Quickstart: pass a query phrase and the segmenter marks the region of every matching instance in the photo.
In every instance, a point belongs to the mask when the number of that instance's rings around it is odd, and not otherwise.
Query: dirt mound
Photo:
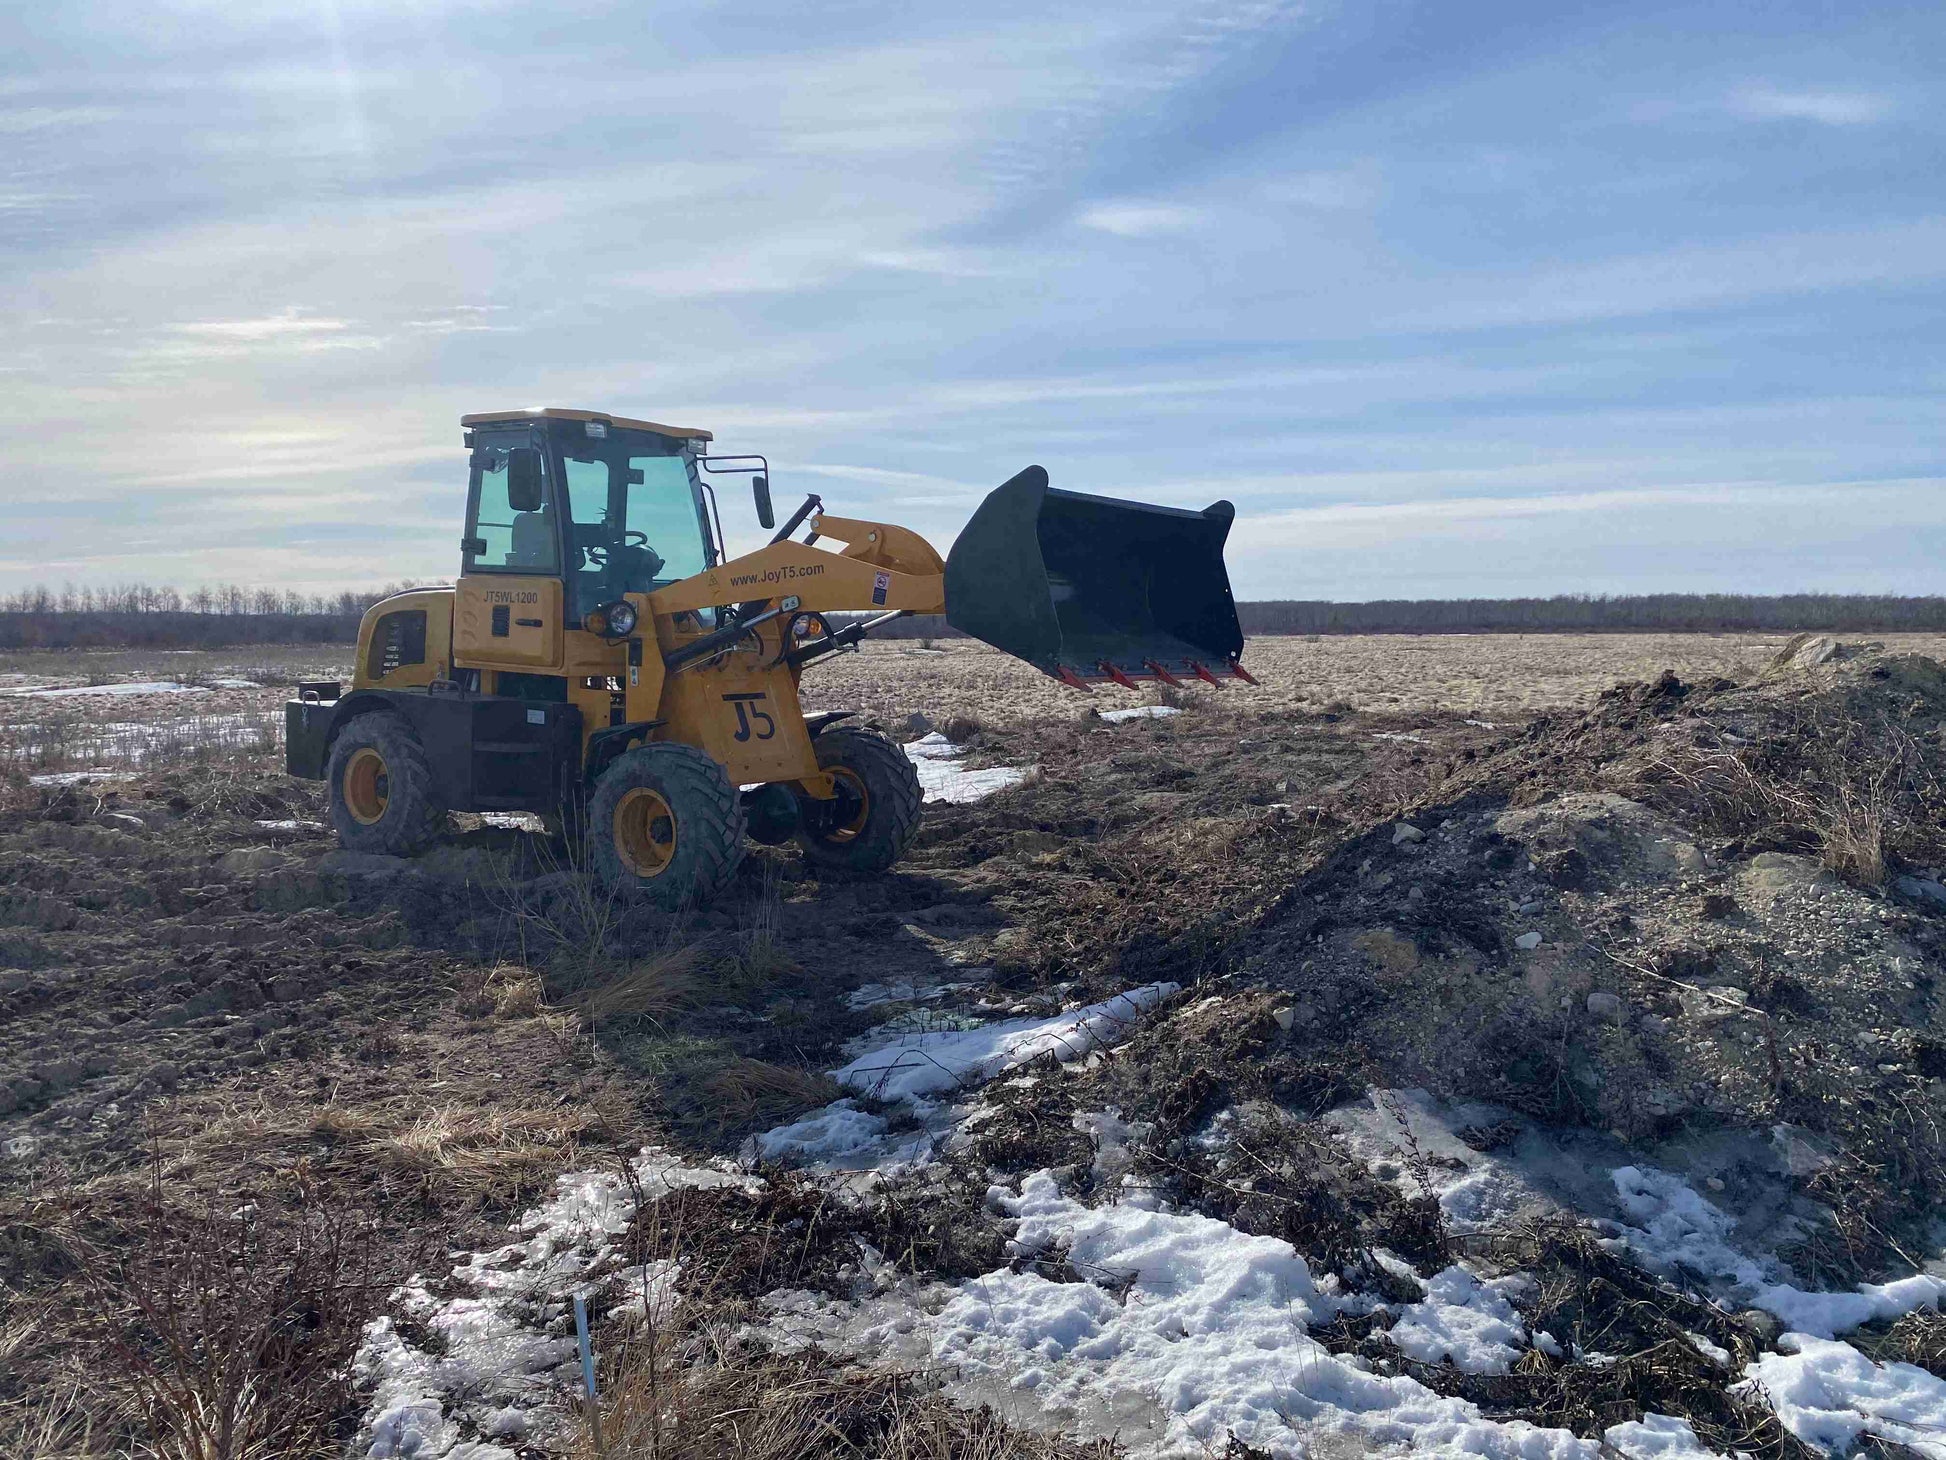
[[[1805,1274],[1841,1278],[1905,1269],[1945,1190],[1946,1016],[1937,993],[1946,939],[1946,671],[1928,658],[1837,652],[1792,656],[1751,684],[1684,685],[1672,675],[1611,690],[1585,713],[1545,715],[1500,747],[1460,761],[1410,815],[1359,834],[1293,884],[1287,909],[1254,937],[1235,967],[1237,981],[1288,991],[1291,1027],[1382,1084],[1495,1102],[1534,1119],[1599,1129],[1626,1143],[1673,1146],[1702,1132],[1754,1132],[1731,1171],[1708,1169],[1709,1181],[1764,1191],[1750,1224],[1776,1234]]]

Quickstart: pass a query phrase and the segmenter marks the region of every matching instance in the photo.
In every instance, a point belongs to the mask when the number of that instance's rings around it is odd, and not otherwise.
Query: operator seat
[[[550,524],[544,511],[514,513],[511,528],[510,546],[507,566],[553,571],[556,565],[553,536]]]

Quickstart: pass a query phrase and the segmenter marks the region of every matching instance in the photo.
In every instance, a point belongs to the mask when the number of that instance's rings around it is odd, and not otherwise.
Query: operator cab
[[[597,607],[695,575],[721,561],[721,542],[713,528],[697,464],[711,433],[582,411],[553,409],[475,414],[461,418],[472,453],[463,573],[559,578],[564,582],[566,624],[579,625]]]

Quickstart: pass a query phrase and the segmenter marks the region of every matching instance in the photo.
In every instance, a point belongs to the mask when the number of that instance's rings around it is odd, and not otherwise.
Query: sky
[[[986,490],[1037,461],[1059,486],[1184,506],[1237,504],[1228,558],[1237,596],[1341,599],[1673,591],[1946,593],[1946,88],[1946,7],[1930,4],[1180,0],[962,5],[445,3],[71,0],[10,8],[0,22],[0,482],[0,591],[35,582],[249,583],[326,592],[456,573],[465,479],[461,413],[535,405],[578,406],[712,430],[722,450],[765,452],[781,511],[814,490],[839,514],[905,523],[945,548]],[[763,540],[735,484],[722,497],[733,551]]]

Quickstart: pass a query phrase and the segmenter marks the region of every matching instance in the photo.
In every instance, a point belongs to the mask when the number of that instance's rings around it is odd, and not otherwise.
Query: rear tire
[[[880,732],[857,727],[834,727],[821,733],[814,742],[819,767],[834,774],[840,793],[836,803],[824,802],[799,792],[801,826],[797,838],[808,860],[821,876],[858,879],[883,873],[901,858],[922,817],[922,793],[916,770],[902,748]]]
[[[355,717],[336,737],[327,769],[331,822],[343,847],[360,852],[408,856],[424,850],[441,836],[447,827],[446,807],[436,793],[432,772],[420,741],[407,720],[388,712],[374,712]]]
[[[587,804],[587,842],[590,864],[605,886],[667,910],[700,905],[714,898],[733,880],[744,853],[744,813],[736,790],[720,764],[701,750],[675,742],[641,746],[617,757],[599,778]]]

